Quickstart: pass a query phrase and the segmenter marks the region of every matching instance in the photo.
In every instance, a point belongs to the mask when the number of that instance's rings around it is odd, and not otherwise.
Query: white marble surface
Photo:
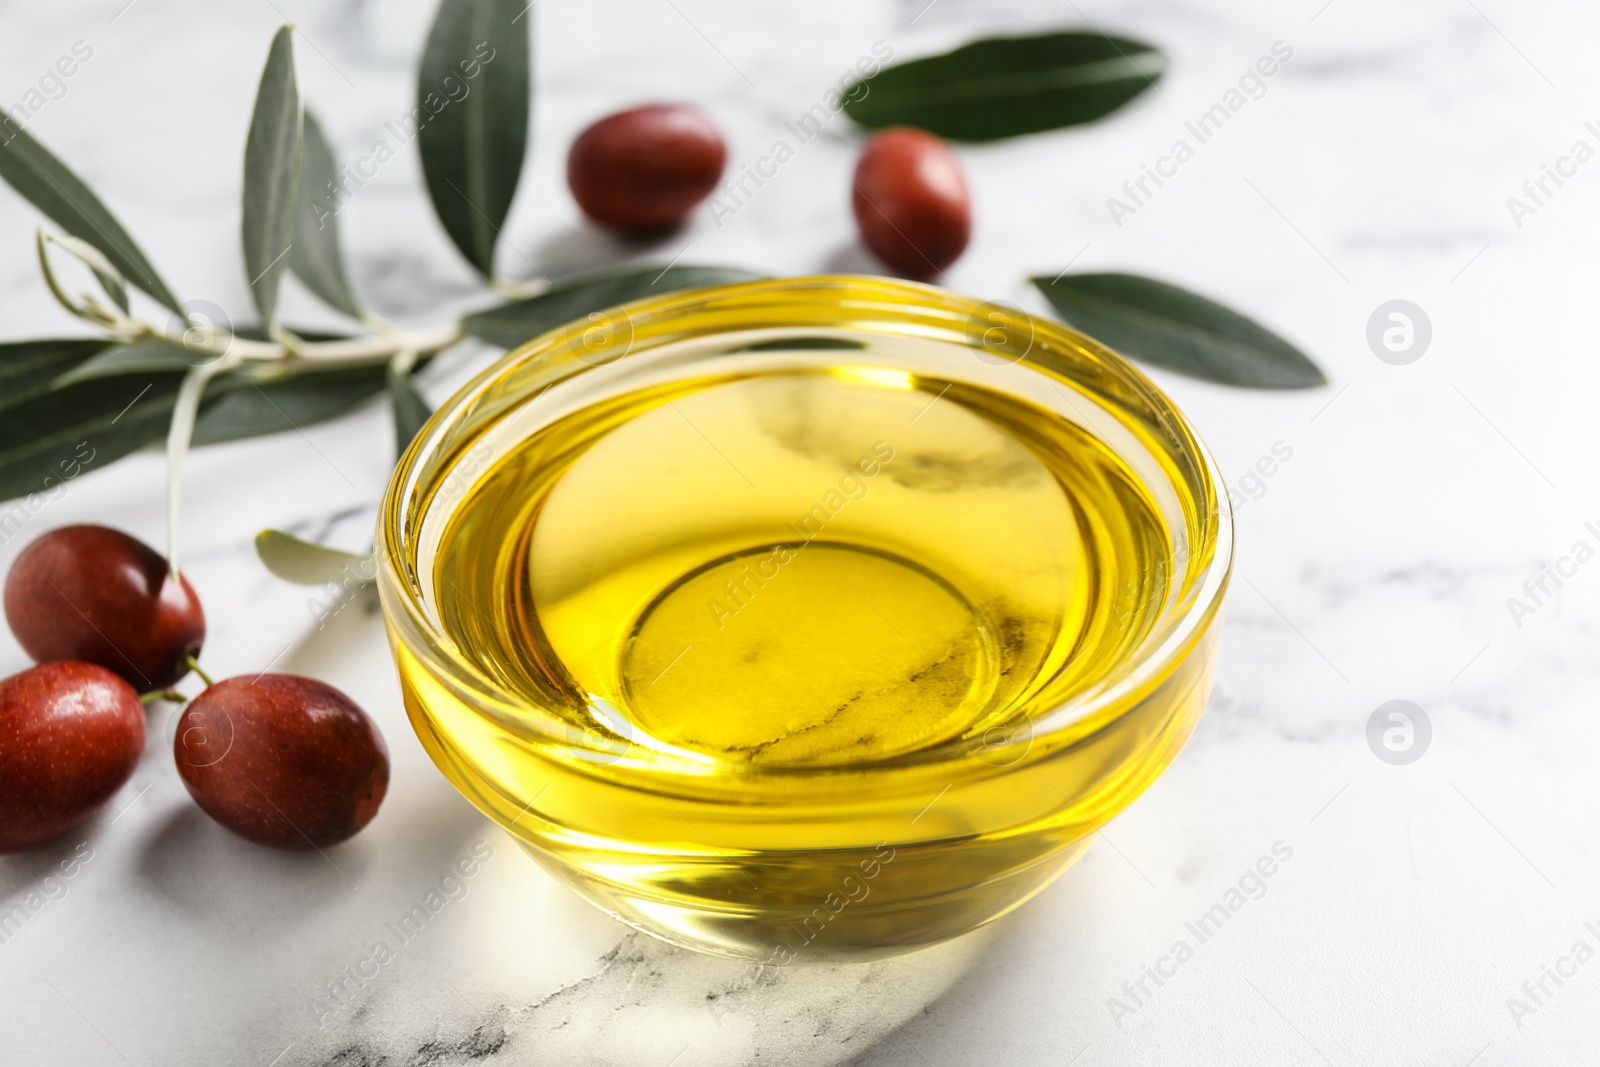
[[[954,289],[1027,303],[1025,274],[1064,267],[1138,269],[1192,284],[1256,313],[1313,352],[1335,384],[1283,396],[1231,391],[1160,374],[1235,480],[1280,440],[1294,452],[1238,514],[1240,554],[1214,700],[1173,769],[1055,887],[988,932],[925,955],[860,968],[798,969],[718,1025],[706,1002],[739,982],[737,969],[629,934],[558,888],[445,784],[406,727],[378,621],[368,604],[315,631],[300,591],[272,580],[253,559],[250,536],[269,524],[360,546],[392,459],[387,414],[376,409],[332,425],[198,452],[188,470],[187,560],[212,622],[205,658],[223,674],[276,666],[319,676],[354,693],[380,720],[395,756],[394,786],[376,823],[326,858],[265,852],[228,835],[193,809],[171,769],[169,713],[155,719],[144,763],[104,815],[57,847],[0,862],[0,905],[49,889],[51,898],[0,950],[0,1058],[8,1063],[336,1065],[496,1063],[783,1064],[1551,1064],[1592,1062],[1600,1045],[1600,962],[1590,960],[1534,1001],[1522,991],[1582,941],[1600,950],[1599,719],[1600,563],[1586,566],[1519,628],[1505,603],[1600,520],[1593,470],[1595,233],[1600,232],[1600,162],[1590,162],[1517,227],[1505,203],[1600,119],[1599,11],[1584,3],[1102,0],[772,2],[539,2],[534,155],[507,231],[506,272],[555,274],[642,254],[792,273],[871,267],[854,245],[844,188],[857,144],[841,118],[721,229],[702,213],[683,236],[641,253],[584,227],[561,182],[564,146],[593,116],[644,99],[701,102],[728,131],[733,164],[752,160],[875,40],[911,57],[987,31],[1091,23],[1159,42],[1175,59],[1162,87],[1107,124],[960,152],[976,196],[976,240],[947,279]],[[29,127],[96,184],[182,294],[248,308],[236,242],[243,129],[269,34],[285,16],[298,20],[301,82],[345,158],[363,151],[406,106],[429,9],[422,2],[124,0],[47,4],[0,2],[0,102],[13,105],[76,40],[95,52]],[[479,298],[426,207],[413,154],[401,153],[343,214],[358,284],[385,313],[423,324]],[[1104,203],[1280,39],[1295,57],[1135,215],[1114,226]],[[162,544],[161,459],[144,454],[74,483],[31,527],[102,520]],[[35,274],[31,209],[0,189],[0,332],[49,337],[65,327]],[[494,855],[446,908],[346,1003],[318,1001],[379,935],[479,841]],[[1293,858],[1168,980],[1119,1019],[1109,1004],[1280,840]],[[1363,339],[1372,310],[1393,297],[1417,302],[1433,321],[1433,347],[1408,367],[1380,363]],[[1393,697],[1417,701],[1433,722],[1432,747],[1409,767],[1381,763],[1364,740],[1368,715]],[[480,352],[428,378],[436,397],[488,357]],[[43,875],[83,841],[93,857],[63,883]],[[321,321],[310,298],[294,292],[291,320]],[[27,662],[3,635],[0,671]]]

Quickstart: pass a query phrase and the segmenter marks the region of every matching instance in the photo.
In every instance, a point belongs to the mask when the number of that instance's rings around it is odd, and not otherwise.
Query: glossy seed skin
[[[140,760],[146,737],[145,713],[137,694],[122,678],[95,664],[51,661],[0,681],[0,853],[18,852],[51,841],[87,821],[126,783]]]
[[[569,152],[567,174],[570,189],[583,212],[598,224],[622,234],[645,235],[679,228],[690,213],[716,186],[726,163],[726,146],[714,123],[700,110],[680,105],[657,104],[630,109],[606,117],[589,126],[576,138]]]
[[[970,195],[958,161],[951,149],[938,137],[916,129],[901,127],[886,129],[868,140],[853,175],[852,208],[863,242],[876,257],[897,273],[916,279],[932,279],[954,263],[967,246],[971,231]]]
[[[185,706],[174,737],[175,764],[188,791],[205,812],[232,832],[260,844],[291,850],[329,847],[353,836],[374,817],[386,793],[390,762],[384,740],[373,720],[341,691],[316,680],[283,673],[230,678],[211,686]]]
[[[5,583],[4,610],[10,628],[25,651],[37,661],[72,660],[95,663],[121,676],[140,693],[168,687],[188,673],[186,658],[200,654],[207,626],[199,599],[185,577],[174,581],[162,556],[146,544],[118,530],[96,525],[74,525],[50,531],[29,544],[14,561]]]

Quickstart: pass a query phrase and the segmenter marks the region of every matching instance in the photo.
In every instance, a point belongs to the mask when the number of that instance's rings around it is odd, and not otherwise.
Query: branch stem
[[[390,330],[373,335],[335,341],[313,342],[285,337],[283,341],[255,341],[210,327],[193,326],[177,339],[146,322],[123,318],[110,331],[125,344],[156,338],[212,358],[190,370],[180,384],[167,437],[168,509],[167,561],[172,578],[179,578],[179,537],[183,459],[188,451],[206,386],[214,377],[248,363],[278,365],[282,377],[290,377],[299,369],[350,366],[394,362],[407,371],[420,358],[456,344],[465,336],[459,323],[422,331]]]
[[[415,351],[422,355],[429,355],[458,343],[465,336],[458,322],[428,330],[394,331],[347,339],[315,342],[297,339],[292,348],[276,341],[256,341],[210,327],[192,327],[180,337],[174,337],[144,322],[130,321],[118,332],[118,340],[128,343],[150,340],[161,340],[195,353],[229,358],[234,366],[244,363],[283,363],[289,366],[297,364],[322,368],[331,366],[360,365],[386,362],[402,351]]]
[[[185,656],[185,662],[189,667],[204,683],[208,687],[215,684],[212,678],[202,669],[200,664],[193,655]]]
[[[184,377],[176,398],[167,441],[167,497],[168,519],[167,558],[170,576],[176,581],[180,576],[179,558],[180,502],[182,482],[182,465],[191,441],[201,399],[206,385],[213,377],[237,366],[239,359],[224,355],[208,363],[192,368]]]

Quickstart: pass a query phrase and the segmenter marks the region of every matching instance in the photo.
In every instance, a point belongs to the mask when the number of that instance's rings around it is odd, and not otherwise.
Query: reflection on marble
[[[1600,965],[1589,963],[1515,1018],[1506,1005],[1600,920],[1600,717],[1595,716],[1600,570],[1581,568],[1531,617],[1512,619],[1505,604],[1600,517],[1591,431],[1600,375],[1591,326],[1600,186],[1586,168],[1518,226],[1506,203],[1581,138],[1600,98],[1600,9],[1577,3],[1183,0],[886,0],[752,5],[723,0],[541,0],[533,157],[507,229],[502,268],[517,278],[632,260],[726,263],[777,273],[877,269],[853,241],[846,182],[859,142],[839,119],[721,227],[707,214],[655,247],[622,244],[585,226],[564,188],[564,145],[603,112],[654,98],[697,102],[724,127],[733,164],[760,158],[792,117],[879,39],[907,58],[984,34],[1087,23],[1161,44],[1174,59],[1159,88],[1104,124],[959,151],[975,197],[975,242],[946,278],[949,287],[1047,312],[1024,278],[1058,270],[1140,270],[1193,286],[1250,311],[1307,348],[1330,373],[1329,388],[1290,395],[1227,390],[1157,372],[1235,482],[1279,441],[1294,453],[1238,513],[1239,552],[1214,700],[1183,756],[1056,885],[988,931],[938,950],[861,967],[796,968],[717,1023],[738,968],[637,937],[559,889],[443,782],[407,727],[378,620],[358,601],[318,631],[305,594],[264,574],[249,548],[256,529],[278,525],[361,549],[393,459],[388,415],[376,407],[334,424],[198,451],[185,472],[186,559],[210,618],[207,665],[223,675],[274,667],[313,674],[352,693],[377,717],[395,756],[392,792],[370,828],[325,856],[284,855],[245,844],[198,815],[171,769],[172,708],[154,708],[145,760],[102,816],[56,845],[0,862],[0,913],[0,1058],[8,1063],[288,1065],[842,1063],[887,1067],[969,1064],[1559,1064],[1592,1062],[1600,1040]],[[343,158],[361,156],[407,102],[432,4],[419,0],[206,4],[190,0],[5,5],[0,102],[10,106],[77,40],[95,54],[28,126],[101,191],[177,291],[245,315],[250,302],[237,251],[239,159],[260,63],[276,24],[294,18],[304,91]],[[413,153],[403,152],[340,213],[357,285],[381,314],[419,325],[490,300],[430,217]],[[163,543],[162,461],[152,452],[79,479],[0,548],[2,567],[36,531],[75,521],[105,521]],[[1116,226],[1106,200],[1280,39],[1296,58],[1137,213]],[[38,216],[0,189],[0,270],[6,338],[53,336],[69,328],[39,281],[30,248]],[[1159,986],[1144,975],[1279,840],[1295,857]],[[1431,317],[1434,347],[1409,367],[1380,363],[1364,339],[1373,309],[1402,297]],[[1374,708],[1401,697],[1427,710],[1432,747],[1408,767],[1375,759],[1364,734]],[[492,355],[474,347],[427,370],[427,389],[439,399]],[[310,328],[338,321],[291,287],[285,315]],[[441,904],[408,940],[389,930],[433,891]],[[0,673],[27,660],[0,634]],[[477,847],[494,850],[467,878],[457,865]]]

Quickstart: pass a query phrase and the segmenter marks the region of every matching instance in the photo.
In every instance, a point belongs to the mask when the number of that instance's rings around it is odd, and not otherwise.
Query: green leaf
[[[347,340],[353,335],[347,332],[334,333],[300,328],[301,327],[286,327],[298,338],[303,341],[317,342]],[[232,328],[236,336],[256,341],[268,341],[273,340],[267,330],[258,324],[246,324]]]
[[[156,340],[149,340],[130,345],[112,345],[61,375],[54,384],[59,388],[89,379],[161,372],[182,372],[216,358],[205,353],[193,352],[179,346]]]
[[[873,129],[896,125],[914,126],[953,140],[976,142],[990,141],[1095,121],[1114,111],[1154,85],[1168,67],[1166,57],[1150,45],[1130,39],[1087,32],[1054,32],[1034,36],[982,39],[945,54],[889,66],[845,91],[845,112],[859,124]]]
[[[531,71],[528,5],[524,0],[441,0],[422,58],[417,83],[418,141],[423,171],[435,211],[454,244],[485,278],[493,277],[495,247],[519,181],[526,148],[531,94]]]
[[[242,237],[245,270],[260,318],[271,330],[276,321],[278,291],[292,242],[302,138],[302,112],[293,63],[292,26],[286,25],[275,33],[261,79],[245,150]]]
[[[290,268],[311,291],[331,306],[354,318],[360,318],[362,313],[346,274],[337,223],[339,209],[337,165],[330,146],[310,110],[304,112],[302,149],[298,187],[298,205],[294,216],[293,241],[289,259]]]
[[[164,438],[185,372],[155,359],[147,368],[59,384],[51,371],[70,360],[88,358],[99,341],[27,341],[0,347],[0,387],[7,387],[0,404],[0,501],[48,489],[89,469],[97,469]],[[250,366],[215,377],[206,388],[194,434],[195,446],[300,429],[354,410],[384,390],[384,364],[301,371],[286,379],[274,368]],[[5,528],[7,509],[0,509],[0,534]],[[241,335],[260,334],[256,328],[242,328]],[[308,334],[313,339],[334,339],[326,334]],[[19,391],[11,395],[10,382],[16,382]]]
[[[710,266],[661,266],[647,265],[605,269],[567,279],[535,297],[509,303],[466,316],[462,321],[464,331],[482,340],[506,348],[515,347],[547,331],[594,312],[623,303],[676,290],[760,279],[761,275],[738,268]]]
[[[110,346],[111,342],[103,339],[60,339],[0,343],[0,411],[47,392],[60,376],[89,360]]]
[[[397,455],[403,454],[416,435],[431,416],[433,409],[416,384],[412,374],[391,364],[386,369],[386,381],[393,412]]]
[[[6,409],[0,421],[0,501],[39,492],[59,493],[59,484],[88,470],[99,468],[164,437],[182,375],[164,374],[147,379],[124,377],[97,379],[50,391]],[[14,511],[0,511],[0,524]]]
[[[282,530],[266,529],[256,535],[255,545],[258,556],[269,571],[279,578],[296,584],[318,586],[352,581],[360,585],[370,584],[374,573],[371,553],[362,555],[337,549],[304,539]]]
[[[121,275],[167,307],[181,314],[180,304],[121,225],[83,181],[25,131],[9,121],[0,121],[0,177],[70,234],[98,248]]]
[[[194,444],[210,444],[299,429],[349,413],[383,392],[385,382],[382,364],[303,372],[277,381],[255,381],[228,374],[212,384],[208,399],[214,391],[220,394],[202,413],[195,427]]]
[[[89,243],[68,235],[60,235],[46,238],[88,266],[107,295],[125,315],[131,311],[124,278],[99,249]]]
[[[1031,279],[1065,321],[1127,356],[1205,380],[1231,385],[1272,389],[1305,388],[1327,384],[1318,367],[1298,348],[1250,319],[1193,292],[1149,278],[1118,273],[1042,276]]]

